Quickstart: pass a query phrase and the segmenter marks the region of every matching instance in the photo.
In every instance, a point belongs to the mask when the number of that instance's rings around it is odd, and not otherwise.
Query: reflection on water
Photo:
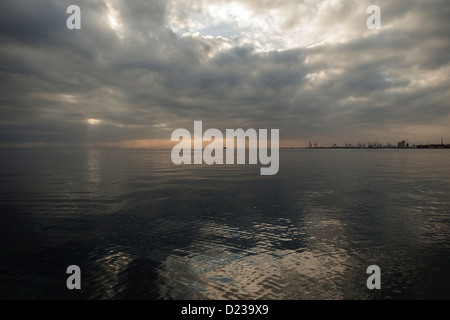
[[[95,149],[90,149],[86,152],[88,153],[87,170],[90,183],[96,185],[94,184],[98,184],[101,182],[100,167],[100,152],[102,151]]]
[[[219,236],[220,240],[216,242],[196,241],[182,251],[168,257],[161,266],[160,275],[163,279],[160,288],[162,298],[179,299],[188,296],[199,299],[307,299],[313,296],[318,299],[344,298],[340,288],[343,284],[342,277],[349,259],[344,250],[334,249],[326,253],[309,247],[304,233],[296,229],[288,219],[280,224],[255,224],[249,231],[228,228],[215,224],[207,225],[202,232],[206,234],[212,233]],[[255,246],[249,248],[227,245],[234,239],[241,239],[244,244],[248,238],[255,238]],[[292,248],[283,248],[283,243],[289,243],[295,240],[304,242],[306,247]]]
[[[168,151],[90,149],[68,150],[1,150],[0,223],[0,298],[171,299],[331,299],[450,298],[450,216],[450,153],[446,150],[281,150],[279,175],[267,177],[259,176],[259,166],[173,166]],[[82,291],[74,292],[65,289],[66,266],[78,264],[82,270]],[[366,268],[374,263],[382,270],[382,291],[369,291],[366,287]]]
[[[100,286],[95,290],[102,293],[102,297],[106,299],[113,299],[117,295],[121,293],[124,288],[121,283],[120,274],[125,270],[126,270],[132,260],[131,256],[123,252],[117,251],[114,247],[108,251],[106,255],[98,257],[94,262],[94,263],[100,271],[97,280]]]

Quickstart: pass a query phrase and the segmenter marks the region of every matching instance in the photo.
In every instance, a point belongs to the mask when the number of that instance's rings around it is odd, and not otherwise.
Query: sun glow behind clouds
[[[364,4],[346,5],[339,1],[333,0],[324,0],[320,2],[308,0],[302,2],[294,1],[286,1],[281,4],[263,3],[259,4],[251,0],[233,1],[200,1],[193,4],[188,0],[173,0],[169,16],[169,26],[177,33],[185,36],[194,35],[199,33],[203,36],[222,37],[232,41],[237,45],[251,45],[258,51],[283,50],[298,47],[307,47],[325,43],[343,43],[366,33]]]
[[[101,120],[97,119],[91,119],[93,118],[87,120],[87,122],[91,125],[97,125],[101,123]]]
[[[109,27],[114,30],[117,36],[121,39],[123,39],[123,30],[121,21],[120,16],[120,12],[116,9],[114,7],[109,1],[105,1],[105,3],[108,9],[107,15],[107,19]]]

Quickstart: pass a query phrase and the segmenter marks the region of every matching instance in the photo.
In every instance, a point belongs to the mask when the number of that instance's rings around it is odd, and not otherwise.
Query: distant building
[[[405,140],[404,140],[400,142],[398,142],[397,147],[398,148],[406,148],[407,146],[407,144]]]

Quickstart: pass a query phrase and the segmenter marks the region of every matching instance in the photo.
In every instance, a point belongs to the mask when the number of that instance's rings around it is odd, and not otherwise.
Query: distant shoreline
[[[313,148],[307,147],[280,147],[280,149],[288,149],[293,150],[291,149],[311,150],[328,149],[339,150],[343,149],[348,150],[377,150],[381,149],[388,150],[407,150],[424,149],[428,150],[443,149],[450,149],[450,145],[443,145],[445,146],[437,145],[417,145],[419,146],[414,146],[405,148],[393,147],[317,147]]]

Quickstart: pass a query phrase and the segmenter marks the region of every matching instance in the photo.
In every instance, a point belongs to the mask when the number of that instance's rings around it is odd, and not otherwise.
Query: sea
[[[244,300],[319,300],[450,299],[450,150],[374,149],[281,149],[278,175],[260,176],[260,165],[173,165],[169,150],[61,148],[0,149],[0,299],[57,299]],[[67,268],[74,265],[80,268],[81,290],[69,290]],[[379,269],[380,289],[370,289],[367,284],[369,278],[368,267],[376,265]]]

